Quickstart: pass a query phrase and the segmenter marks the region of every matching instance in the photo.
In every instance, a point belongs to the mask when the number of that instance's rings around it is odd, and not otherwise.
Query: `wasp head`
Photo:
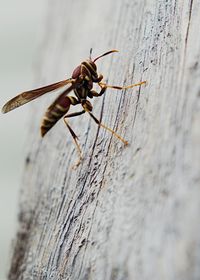
[[[117,52],[117,50],[112,50],[105,53],[99,56],[93,60],[91,58],[91,49],[90,52],[90,58],[82,62],[80,65],[76,67],[72,74],[72,78],[81,81],[85,81],[83,80],[94,82],[98,82],[102,79],[102,75],[98,76],[97,69],[97,67],[95,63],[98,59],[104,56],[114,52]]]
[[[76,67],[72,74],[72,78],[75,79],[82,79],[86,78],[86,80],[90,80],[95,81],[98,76],[97,71],[97,67],[95,63],[91,60],[89,59],[84,61],[77,67]]]

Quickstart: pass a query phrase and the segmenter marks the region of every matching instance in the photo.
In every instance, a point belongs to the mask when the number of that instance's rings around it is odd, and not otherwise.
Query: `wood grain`
[[[33,104],[27,144],[27,154],[20,202],[19,231],[16,242],[8,279],[70,279],[121,280],[200,279],[200,225],[199,221],[200,207],[200,56],[199,16],[200,1],[128,0],[123,1],[105,0],[100,1],[88,0],[83,1],[62,0],[48,2],[46,30],[40,52],[36,80],[42,84],[70,77],[73,69],[88,56],[92,46],[94,57],[113,48],[120,50],[120,54],[114,54],[98,61],[98,68],[109,84],[124,85],[143,80],[148,80],[147,86],[128,90],[122,92],[109,89],[103,97],[93,101],[95,115],[130,142],[126,148],[109,133],[97,127],[95,123],[86,116],[73,119],[70,123],[80,138],[84,154],[84,162],[73,172],[70,168],[76,160],[77,156],[72,140],[62,121],[41,141],[39,134],[39,123],[46,106],[53,101],[50,95]]]

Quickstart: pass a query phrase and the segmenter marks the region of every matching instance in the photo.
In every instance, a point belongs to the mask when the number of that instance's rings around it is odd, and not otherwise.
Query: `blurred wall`
[[[42,38],[45,22],[45,12],[46,2],[37,0],[33,1],[17,0],[12,1],[0,0],[0,79],[1,91],[0,106],[2,107],[6,101],[18,93],[26,89],[30,89],[36,85],[36,80],[34,84],[33,68],[36,67],[39,49],[42,43]],[[0,238],[0,280],[6,279],[6,274],[9,267],[9,259],[12,254],[12,249],[11,242],[15,236],[17,224],[18,203],[20,183],[23,167],[25,155],[25,143],[26,133],[25,124],[28,117],[28,108],[26,106],[5,115],[0,114],[0,207],[0,219],[1,223]]]

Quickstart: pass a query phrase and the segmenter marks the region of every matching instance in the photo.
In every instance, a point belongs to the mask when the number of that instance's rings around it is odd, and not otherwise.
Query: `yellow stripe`
[[[84,61],[83,64],[85,67],[90,68],[88,69],[92,71],[89,71],[93,73],[91,74],[97,74],[96,71],[90,63],[86,61]]]
[[[68,96],[68,98],[69,98],[72,105],[74,105],[78,104],[78,102],[76,98],[72,96]]]
[[[51,123],[53,122],[54,124],[55,120],[54,118],[50,118],[46,116],[45,115],[43,119],[48,122],[52,122]]]
[[[60,113],[53,111],[51,111],[51,114],[56,117],[59,117],[63,115],[63,112],[58,112]]]
[[[56,104],[55,107],[59,110],[63,112],[66,112],[67,108],[65,108],[58,104]]]
[[[44,120],[41,125],[41,129],[43,127],[52,127],[52,123],[46,123]]]
[[[89,77],[91,77],[91,73],[89,69],[83,64],[82,63],[82,68],[84,68],[87,72]]]

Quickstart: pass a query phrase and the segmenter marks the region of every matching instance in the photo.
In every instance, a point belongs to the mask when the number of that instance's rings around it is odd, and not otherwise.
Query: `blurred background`
[[[41,46],[45,23],[45,10],[47,5],[47,1],[4,0],[0,0],[0,80],[1,90],[0,107],[2,107],[7,100],[13,97],[20,92],[32,88],[34,79],[33,70],[38,62],[38,54]],[[0,114],[0,179],[0,219],[1,223],[0,238],[0,280],[7,279],[6,275],[9,268],[9,262],[12,255],[12,244],[16,233],[17,225],[18,203],[20,184],[24,162],[25,154],[25,141],[27,133],[25,127],[26,121],[28,114],[28,108],[25,106],[19,109],[4,115]]]

